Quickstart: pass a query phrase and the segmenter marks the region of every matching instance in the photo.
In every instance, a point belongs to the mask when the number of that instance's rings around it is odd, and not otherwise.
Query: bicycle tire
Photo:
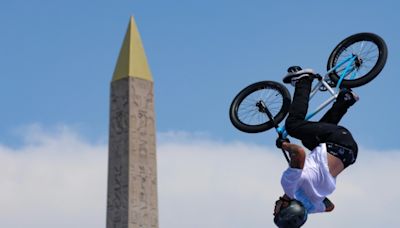
[[[271,81],[261,81],[248,86],[239,92],[233,100],[231,104],[229,113],[232,124],[239,130],[248,133],[257,133],[269,130],[279,123],[285,118],[287,113],[288,113],[291,101],[291,97],[287,88],[283,85],[277,82]],[[267,114],[260,111],[256,104],[259,101],[263,101],[266,106],[273,116],[274,122],[268,118]],[[242,116],[243,113],[247,116]]]
[[[361,44],[360,50],[358,50],[358,53],[350,53],[357,56],[357,61],[353,63],[352,73],[355,69],[360,74],[355,78],[344,78],[342,82],[340,87],[350,88],[357,87],[364,85],[372,80],[380,73],[383,68],[385,64],[387,59],[388,51],[385,41],[379,36],[375,34],[371,33],[358,33],[348,37],[339,43],[334,49],[330,55],[328,60],[327,67],[328,71],[334,67],[337,63],[340,57],[344,52],[349,51],[350,47],[359,43]],[[336,83],[339,81],[340,77],[337,70],[328,74],[331,80]],[[377,53],[377,57],[376,62],[373,57],[370,56],[375,47]],[[371,45],[366,51],[364,46],[363,48],[364,42],[367,45]],[[367,61],[372,62],[373,66],[369,67]],[[362,74],[362,67],[364,67],[366,73]],[[343,68],[338,68],[340,72],[340,69],[344,71],[344,65]],[[354,52],[356,50],[351,50]]]

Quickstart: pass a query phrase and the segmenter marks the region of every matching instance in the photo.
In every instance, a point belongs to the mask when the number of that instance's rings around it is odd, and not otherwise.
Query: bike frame
[[[309,120],[336,99],[340,90],[340,86],[343,80],[354,68],[353,64],[357,57],[353,55],[341,61],[334,67],[327,71],[324,77],[318,77],[318,82],[312,89],[310,93],[310,101],[321,87],[325,87],[331,95],[328,99],[321,104],[312,112],[306,115],[305,120]],[[328,75],[337,69],[346,64],[347,64],[344,70],[341,74],[335,88],[334,88],[328,84],[327,80],[329,77]],[[285,129],[285,126],[281,127],[277,126],[276,129],[277,133],[283,138],[287,138],[288,135]],[[349,79],[354,79],[356,71],[354,71]]]

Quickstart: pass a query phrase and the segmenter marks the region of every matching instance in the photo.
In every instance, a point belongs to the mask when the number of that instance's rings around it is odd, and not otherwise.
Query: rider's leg
[[[340,92],[335,102],[332,107],[324,116],[320,121],[330,121],[330,123],[337,124],[350,107],[359,100],[359,96],[349,89],[344,89],[340,91]],[[340,130],[335,132],[328,137],[326,141],[337,143],[347,148],[351,149],[354,156],[357,157],[358,146],[351,134],[346,128],[339,126]]]
[[[359,99],[357,95],[350,90],[346,89],[341,91],[340,92],[336,100],[333,104],[332,106],[325,114],[321,119],[320,122],[330,123],[334,124],[338,124],[349,108]]]
[[[311,88],[312,78],[308,77],[305,77],[296,82],[295,86],[295,90],[293,100],[291,106],[289,110],[289,115],[286,121],[286,129],[289,135],[305,142],[313,142],[304,146],[311,150],[319,143],[325,141],[331,133],[336,131],[340,128],[335,124],[328,123],[322,122],[318,122],[306,121],[305,118],[307,111],[308,107],[309,95]]]
[[[289,123],[300,120],[304,120],[308,110],[308,105],[310,94],[312,82],[312,78],[303,78],[298,81],[297,81],[295,85],[295,89],[292,103],[289,110],[289,115],[286,122],[290,122]]]
[[[330,149],[328,149],[328,153],[336,153],[335,156],[342,160],[345,167],[355,162],[358,150],[357,145],[350,132],[345,128],[332,123],[306,121],[305,118],[308,107],[309,95],[311,88],[312,79],[306,77],[297,81],[295,85],[295,91],[292,104],[289,110],[289,115],[286,121],[286,129],[289,135],[303,141],[304,146],[311,150],[312,150],[320,143],[328,142],[334,144],[330,144]],[[345,147],[344,149],[339,146]]]
[[[330,123],[335,124],[337,125],[346,113],[349,107],[338,102],[335,102],[332,106],[324,115],[320,120],[320,122]]]
[[[337,125],[342,118],[347,112],[348,109],[359,99],[357,95],[350,90],[346,89],[345,89],[341,91],[340,92],[336,100],[333,104],[331,108],[326,112],[319,122],[329,123]],[[310,138],[302,140],[303,145],[307,147],[308,148],[314,148],[321,142],[319,138]],[[341,131],[343,132],[344,131],[348,134],[350,134],[347,129],[341,127]],[[349,140],[345,140],[350,142],[352,142],[351,141],[350,137]],[[350,143],[346,143],[344,144],[349,145]],[[351,145],[354,145],[354,143],[351,143]]]

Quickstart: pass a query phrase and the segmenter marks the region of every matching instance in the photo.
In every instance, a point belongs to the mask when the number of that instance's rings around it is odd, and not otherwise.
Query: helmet
[[[298,228],[300,227],[306,222],[307,218],[307,211],[301,202],[297,200],[293,199],[294,200],[290,200],[289,204],[287,207],[283,208],[275,215],[274,219],[274,223],[280,228]]]

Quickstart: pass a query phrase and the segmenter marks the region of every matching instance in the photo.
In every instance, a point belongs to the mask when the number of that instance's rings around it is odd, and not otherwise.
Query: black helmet
[[[275,215],[274,219],[274,223],[280,228],[298,228],[300,227],[306,222],[307,218],[307,211],[301,202],[297,200],[293,199],[294,200],[290,200],[289,205],[286,207],[281,209],[278,214]]]

